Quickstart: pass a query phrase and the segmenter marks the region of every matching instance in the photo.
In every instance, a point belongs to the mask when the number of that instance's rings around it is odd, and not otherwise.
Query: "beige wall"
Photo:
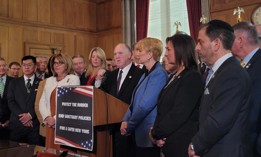
[[[5,58],[7,62],[16,61],[20,62],[21,57],[27,54],[35,54],[34,50],[38,48],[41,50],[38,53],[50,51],[51,48],[55,48],[60,49],[64,52],[73,55],[79,53],[85,56],[86,60],[92,47],[99,46],[104,49],[108,56],[112,56],[113,47],[118,43],[122,41],[121,20],[121,0],[0,0],[0,56]]]

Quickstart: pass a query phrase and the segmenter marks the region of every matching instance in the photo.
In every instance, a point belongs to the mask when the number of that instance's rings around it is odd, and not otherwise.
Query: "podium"
[[[114,125],[112,124],[120,123],[128,108],[128,105],[122,101],[107,93],[99,89],[95,88],[93,88],[93,115],[94,137],[94,147],[93,151],[89,151],[73,148],[72,149],[72,150],[76,151],[77,154],[81,154],[90,157],[112,157],[112,137],[110,134],[109,129],[109,125]],[[50,128],[46,128],[46,147],[52,148],[60,150],[67,150],[71,151],[69,148],[67,149],[59,145],[53,144],[54,140],[54,129]],[[55,106],[56,94],[55,89],[52,93],[51,98],[51,112],[53,116],[55,113]]]

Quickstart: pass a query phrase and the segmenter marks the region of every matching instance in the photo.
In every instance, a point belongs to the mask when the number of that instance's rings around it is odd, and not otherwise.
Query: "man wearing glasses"
[[[24,75],[16,79],[13,79],[10,83],[7,96],[8,102],[8,106],[11,112],[10,121],[10,139],[14,141],[23,142],[30,144],[39,144],[39,122],[36,115],[34,108],[34,104],[36,96],[36,92],[41,79],[37,78],[34,73],[36,69],[36,58],[32,56],[24,56],[22,59],[22,70]]]

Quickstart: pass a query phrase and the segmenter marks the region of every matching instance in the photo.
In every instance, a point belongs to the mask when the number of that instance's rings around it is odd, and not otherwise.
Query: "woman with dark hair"
[[[179,33],[167,38],[166,41],[167,44],[166,49],[165,59],[167,59],[169,64],[172,64],[176,72],[172,72],[169,79],[166,84],[162,90],[157,103],[158,110],[156,119],[153,127],[151,130],[150,135],[151,139],[157,146],[162,148],[162,153],[167,157],[171,156],[176,157],[187,157],[188,153],[187,148],[189,144],[191,139],[197,131],[198,127],[198,113],[200,98],[203,91],[203,84],[201,76],[198,70],[198,66],[196,57],[195,52],[195,44],[192,38],[188,35]]]

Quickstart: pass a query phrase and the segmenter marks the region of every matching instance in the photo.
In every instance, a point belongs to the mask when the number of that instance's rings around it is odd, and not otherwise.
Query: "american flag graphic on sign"
[[[57,88],[57,96],[56,103],[57,101],[56,114],[55,143],[65,145],[72,147],[83,149],[91,151],[93,150],[93,105],[92,107],[93,101],[93,86],[63,86]]]

